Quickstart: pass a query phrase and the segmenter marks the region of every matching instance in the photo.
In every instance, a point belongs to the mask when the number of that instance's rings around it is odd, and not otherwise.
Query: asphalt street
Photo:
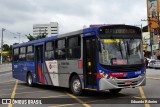
[[[159,101],[160,99],[160,69],[147,69],[147,82],[146,86],[122,90],[119,94],[112,94],[107,91],[102,92],[98,92],[94,90],[87,90],[85,91],[83,96],[75,96],[71,94],[70,93],[69,89],[65,88],[49,86],[38,84],[33,87],[28,87],[25,82],[19,81],[12,78],[12,73],[10,72],[4,72],[0,74],[0,98],[36,98],[36,99],[40,98],[53,100],[50,102],[58,102],[60,103],[49,104],[27,105],[7,104],[0,105],[0,107],[160,107],[160,104],[128,104],[124,101],[132,100],[133,99],[137,100],[153,98],[156,100],[157,97]],[[64,102],[68,102],[69,103],[64,103]]]
[[[0,63],[0,73],[5,72],[11,71],[12,67],[12,65],[10,64],[3,64],[1,65]]]

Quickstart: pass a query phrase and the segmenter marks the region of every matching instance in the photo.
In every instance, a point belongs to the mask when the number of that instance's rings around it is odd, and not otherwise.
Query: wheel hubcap
[[[80,82],[77,78],[73,83],[73,89],[75,92],[79,92],[81,87]]]
[[[28,78],[28,83],[31,84],[32,84],[32,78],[30,74]]]

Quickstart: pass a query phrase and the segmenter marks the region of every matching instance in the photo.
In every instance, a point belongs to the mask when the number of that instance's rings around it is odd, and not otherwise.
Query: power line
[[[12,38],[17,38],[18,39],[18,43],[20,43],[22,41],[26,41],[27,43],[27,39],[28,40],[26,36],[25,35],[27,34],[21,33],[16,32],[16,33],[11,31],[7,29],[6,28],[4,34],[5,32],[5,36],[4,41],[8,41],[5,43],[8,43],[12,45],[15,41],[16,40],[12,40]],[[1,30],[0,30],[1,33],[3,31]],[[11,38],[11,41],[8,40],[10,40]]]
[[[14,33],[10,31],[7,29],[5,30],[11,34],[18,36],[19,36],[19,34],[24,34],[22,33]],[[27,37],[24,35],[20,35],[22,36]]]

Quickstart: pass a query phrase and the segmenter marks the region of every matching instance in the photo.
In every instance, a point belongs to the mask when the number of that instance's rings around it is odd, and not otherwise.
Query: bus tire
[[[70,84],[70,88],[73,94],[77,96],[83,95],[82,94],[82,90],[83,92],[82,88],[82,84],[81,81],[77,75],[74,75],[71,80]]]
[[[27,82],[28,86],[31,86],[29,87],[33,86],[33,80],[32,75],[33,74],[29,73],[27,75]]]
[[[114,94],[118,93],[123,89],[113,89],[109,90],[110,93]]]

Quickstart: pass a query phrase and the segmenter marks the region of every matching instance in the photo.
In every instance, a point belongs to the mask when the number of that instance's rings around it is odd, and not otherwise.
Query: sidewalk
[[[12,69],[12,64],[3,64],[1,65],[0,66],[0,73],[3,72],[11,71]]]
[[[149,77],[160,78],[160,69],[153,69],[147,68],[146,71],[147,75],[145,76]]]

